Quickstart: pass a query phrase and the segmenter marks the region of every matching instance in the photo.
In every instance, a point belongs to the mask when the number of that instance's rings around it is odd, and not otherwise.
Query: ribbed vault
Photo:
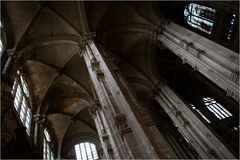
[[[78,56],[80,52],[78,44],[81,40],[83,34],[96,32],[96,42],[102,45],[104,51],[113,56],[118,60],[120,69],[124,74],[129,82],[134,83],[144,83],[151,88],[156,82],[156,78],[151,69],[151,66],[154,61],[151,55],[154,50],[152,50],[152,32],[159,23],[154,15],[152,8],[153,4],[150,2],[93,2],[89,1],[85,2],[80,2],[4,2],[11,22],[13,33],[14,45],[13,49],[16,50],[16,62],[21,65],[24,69],[29,82],[29,86],[32,92],[31,96],[34,101],[32,108],[33,114],[41,113],[46,115],[47,126],[55,138],[55,148],[58,154],[65,153],[61,151],[67,143],[74,140],[78,135],[95,135],[97,138],[97,132],[93,121],[88,112],[88,107],[93,101],[92,85],[83,57]],[[15,10],[15,12],[10,11]]]

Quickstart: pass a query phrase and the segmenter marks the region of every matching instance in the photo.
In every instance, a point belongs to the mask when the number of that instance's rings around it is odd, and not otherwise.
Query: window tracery
[[[208,97],[204,97],[203,100],[204,103],[211,112],[214,113],[214,114],[217,118],[221,120],[222,119],[224,119],[232,116],[232,114],[225,108],[215,100],[212,98]]]
[[[213,98],[207,97],[205,97],[202,99],[205,105],[211,113],[212,112],[219,120],[223,119],[233,116],[228,110],[215,100]],[[197,108],[192,104],[189,105],[192,107],[193,111],[194,109],[207,123],[211,123],[211,121]],[[235,127],[234,129],[236,129]]]
[[[83,142],[79,144],[77,144],[76,143],[75,148],[76,158],[78,160],[93,160],[98,159],[98,156],[95,144],[88,142]]]
[[[28,87],[26,82],[24,79],[23,74],[19,71],[17,71],[17,75],[14,81],[13,87],[11,92],[14,98],[14,106],[19,116],[22,123],[26,128],[26,131],[28,135],[30,135],[31,125],[31,121],[32,115],[29,102],[29,96]]]
[[[212,8],[200,5],[193,3],[191,3],[185,7],[184,12],[184,17],[189,25],[197,29],[206,33],[211,34],[212,32],[214,21],[215,14],[216,10]]]

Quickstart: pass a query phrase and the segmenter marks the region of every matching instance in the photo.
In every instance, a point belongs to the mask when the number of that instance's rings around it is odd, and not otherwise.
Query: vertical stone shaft
[[[226,91],[226,95],[229,96],[238,101],[239,99],[239,90],[238,92],[239,84],[238,85],[239,77],[239,69],[238,54],[204,37],[192,32],[191,31],[176,24],[171,22],[157,35],[155,35],[155,41],[160,41],[170,50],[182,59],[183,63],[187,63],[191,66],[196,70],[197,70],[214,83],[221,88]]]

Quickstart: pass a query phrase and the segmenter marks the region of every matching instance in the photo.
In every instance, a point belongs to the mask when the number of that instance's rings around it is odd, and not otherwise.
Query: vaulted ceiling
[[[160,23],[160,17],[156,16],[157,10],[155,2],[112,2],[108,1],[104,2],[81,1],[61,2],[15,2],[11,1],[2,3],[6,9],[12,32],[13,45],[10,49],[16,50],[17,62],[23,67],[27,77],[33,104],[33,113],[46,113],[48,127],[56,141],[56,146],[64,146],[66,141],[72,139],[78,135],[90,133],[97,136],[95,124],[94,123],[88,112],[88,106],[94,102],[92,85],[83,57],[79,56],[79,49],[78,42],[81,41],[81,36],[85,34],[95,32],[96,34],[96,42],[102,46],[104,51],[113,56],[118,60],[120,69],[129,81],[138,79],[152,83],[157,83],[156,75],[152,69],[154,65],[154,55],[156,51],[152,45],[152,32]],[[62,150],[58,150],[59,155]]]

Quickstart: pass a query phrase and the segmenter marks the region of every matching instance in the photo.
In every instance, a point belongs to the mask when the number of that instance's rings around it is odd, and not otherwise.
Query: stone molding
[[[197,48],[194,46],[192,42],[188,42],[185,40],[181,40],[179,44],[181,47],[189,53],[193,55],[194,57],[199,58],[200,58],[201,55],[206,53],[204,52],[206,51]]]
[[[116,115],[114,119],[117,126],[121,131],[122,136],[123,135],[128,133],[133,131],[132,130],[130,127],[128,127],[127,121],[126,114],[120,113],[121,114]]]

